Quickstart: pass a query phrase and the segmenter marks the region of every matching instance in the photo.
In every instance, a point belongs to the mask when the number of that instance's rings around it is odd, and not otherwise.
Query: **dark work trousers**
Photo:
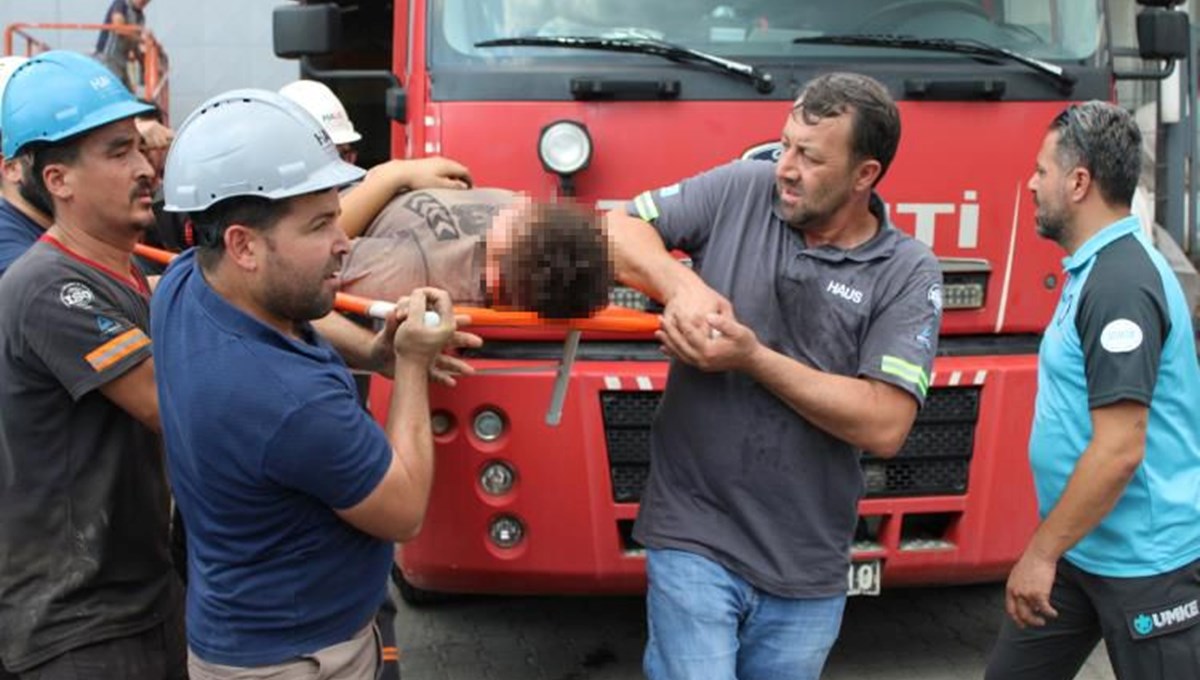
[[[1104,639],[1117,680],[1167,680],[1200,679],[1200,561],[1161,575],[1133,578],[1099,577],[1060,559],[1050,601],[1059,615],[1042,627],[1019,628],[1006,616],[986,672],[986,680],[1072,680],[1100,640]]]

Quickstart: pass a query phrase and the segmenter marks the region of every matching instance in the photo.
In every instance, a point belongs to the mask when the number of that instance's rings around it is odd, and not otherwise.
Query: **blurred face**
[[[265,241],[266,249],[262,262],[259,289],[260,304],[270,314],[279,319],[293,322],[317,319],[332,311],[335,295],[340,286],[340,272],[343,260],[349,250],[349,241],[336,221],[340,211],[337,190],[332,189],[291,199],[289,211],[274,227],[257,235]]]
[[[1069,228],[1070,216],[1068,194],[1069,170],[1062,167],[1059,163],[1057,151],[1059,132],[1051,131],[1045,137],[1036,159],[1035,170],[1028,183],[1036,210],[1035,217],[1036,231],[1042,237],[1062,244]]]
[[[789,115],[781,136],[782,151],[776,166],[776,181],[780,214],[791,226],[803,230],[818,229],[826,224],[832,216],[848,203],[853,189],[856,164],[852,162],[851,145],[852,116],[848,114],[820,119],[814,124],[805,123],[801,112],[797,111],[793,115]]]
[[[358,153],[356,147],[352,144],[341,144],[336,147],[339,155],[343,161],[353,165],[357,164]]]
[[[155,221],[152,205],[155,172],[139,148],[140,137],[132,119],[125,119],[104,126],[90,133],[81,141],[79,158],[72,164],[56,164],[47,166],[44,177],[60,172],[59,180],[46,182],[56,198],[56,212],[64,208],[73,221],[84,227],[119,233],[131,230],[141,232],[153,226]]]

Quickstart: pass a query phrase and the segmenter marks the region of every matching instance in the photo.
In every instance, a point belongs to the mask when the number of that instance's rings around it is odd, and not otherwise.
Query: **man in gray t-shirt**
[[[666,391],[652,429],[652,466],[634,535],[647,549],[649,638],[644,667],[649,678],[817,678],[837,634],[844,605],[849,551],[863,485],[858,461],[860,450],[887,457],[898,452],[925,397],[940,323],[942,274],[930,249],[891,227],[874,187],[887,170],[899,142],[899,114],[883,86],[864,76],[831,73],[807,84],[786,120],[779,162],[734,162],[661,190],[644,193],[609,218],[618,278],[654,294],[666,303],[659,337],[673,360]],[[668,249],[691,255],[694,272],[672,259]]]

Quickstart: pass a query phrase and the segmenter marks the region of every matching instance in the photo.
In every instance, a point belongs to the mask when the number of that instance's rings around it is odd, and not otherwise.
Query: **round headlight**
[[[431,430],[433,435],[438,436],[442,436],[448,434],[452,428],[454,423],[453,418],[448,412],[438,410],[432,413],[430,418]]]
[[[502,496],[511,490],[515,481],[515,474],[512,468],[504,462],[494,461],[485,466],[480,475],[479,483],[485,492],[493,496]]]
[[[493,520],[489,528],[489,539],[498,547],[506,549],[515,547],[523,540],[524,528],[520,520],[511,516],[502,516]]]
[[[473,423],[473,430],[476,437],[485,442],[491,442],[496,440],[500,437],[504,430],[504,419],[502,415],[496,411],[488,409],[479,412],[475,417]]]
[[[542,131],[539,143],[539,157],[547,170],[562,175],[571,175],[588,166],[592,152],[592,143],[586,128],[581,124],[571,121],[558,121],[547,126]]]

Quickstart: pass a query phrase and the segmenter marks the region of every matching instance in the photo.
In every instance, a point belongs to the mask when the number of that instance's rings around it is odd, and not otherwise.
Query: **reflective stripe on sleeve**
[[[640,218],[648,222],[654,222],[660,215],[658,209],[654,202],[650,192],[644,192],[635,198],[634,204]]]
[[[881,369],[883,373],[893,375],[915,385],[922,396],[926,394],[929,384],[928,375],[922,367],[911,363],[897,357],[884,355],[881,362]]]
[[[133,328],[119,335],[87,354],[85,358],[95,371],[100,372],[133,353],[150,344],[150,339],[140,328]]]

